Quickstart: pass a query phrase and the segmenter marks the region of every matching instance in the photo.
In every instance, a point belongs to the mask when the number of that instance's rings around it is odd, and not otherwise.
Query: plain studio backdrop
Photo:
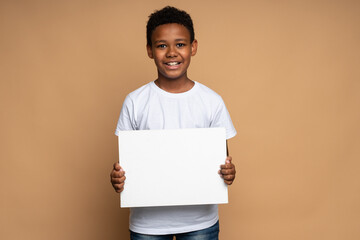
[[[239,135],[229,142],[230,151],[237,168],[236,182],[229,188],[229,204],[220,206],[221,239],[270,240],[355,240],[360,238],[360,2],[347,0],[313,1],[214,1],[179,1],[80,1],[0,0],[0,102],[1,106],[0,143],[0,239],[9,240],[82,239],[87,240],[110,239],[128,240],[128,210],[119,208],[119,197],[110,186],[109,175],[113,163],[118,160],[117,139],[114,133],[122,103],[127,93],[156,78],[156,69],[152,60],[148,59],[145,48],[145,24],[150,13],[167,5],[173,5],[190,13],[194,21],[199,48],[189,68],[189,77],[206,85],[218,92],[224,99]]]

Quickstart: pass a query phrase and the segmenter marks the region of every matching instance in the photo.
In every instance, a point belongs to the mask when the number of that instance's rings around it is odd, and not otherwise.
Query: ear
[[[153,56],[152,47],[149,45],[146,46],[148,57],[149,55],[149,58],[153,59]]]
[[[191,56],[192,56],[196,55],[198,46],[198,42],[195,38],[194,40],[191,44]]]

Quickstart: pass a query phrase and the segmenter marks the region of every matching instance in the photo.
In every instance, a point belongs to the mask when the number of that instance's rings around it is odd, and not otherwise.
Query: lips
[[[181,62],[173,61],[171,62],[165,62],[165,65],[168,70],[176,70],[180,68],[181,64]]]
[[[176,66],[180,64],[180,62],[169,62],[164,64],[167,64],[165,65],[172,66]]]

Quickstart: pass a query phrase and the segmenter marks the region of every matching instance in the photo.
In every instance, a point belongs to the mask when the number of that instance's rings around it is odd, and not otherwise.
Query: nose
[[[175,57],[177,56],[177,52],[175,46],[169,46],[168,49],[166,56],[169,58]]]

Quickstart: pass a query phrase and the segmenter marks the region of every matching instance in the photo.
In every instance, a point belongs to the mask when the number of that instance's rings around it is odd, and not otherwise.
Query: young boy
[[[197,82],[190,80],[187,76],[187,71],[192,56],[196,55],[198,42],[194,37],[193,23],[190,16],[185,12],[172,7],[166,7],[161,10],[157,11],[150,15],[147,25],[147,52],[149,57],[153,59],[157,68],[158,76],[156,80],[145,85],[129,94],[124,101],[116,131],[117,136],[119,131],[128,130],[165,129],[194,128],[225,127],[227,139],[234,137],[236,132],[222,98],[212,90]],[[130,209],[130,233],[131,239],[173,239],[173,235],[178,239],[200,239],[209,240],[218,239],[219,227],[217,205],[199,205],[192,206],[150,207]],[[125,172],[116,162],[110,175],[112,184],[116,192],[122,192],[125,182]],[[220,166],[219,174],[229,186],[235,178],[235,167],[231,162],[231,157],[224,158],[225,164]],[[197,176],[193,176],[195,182]]]

